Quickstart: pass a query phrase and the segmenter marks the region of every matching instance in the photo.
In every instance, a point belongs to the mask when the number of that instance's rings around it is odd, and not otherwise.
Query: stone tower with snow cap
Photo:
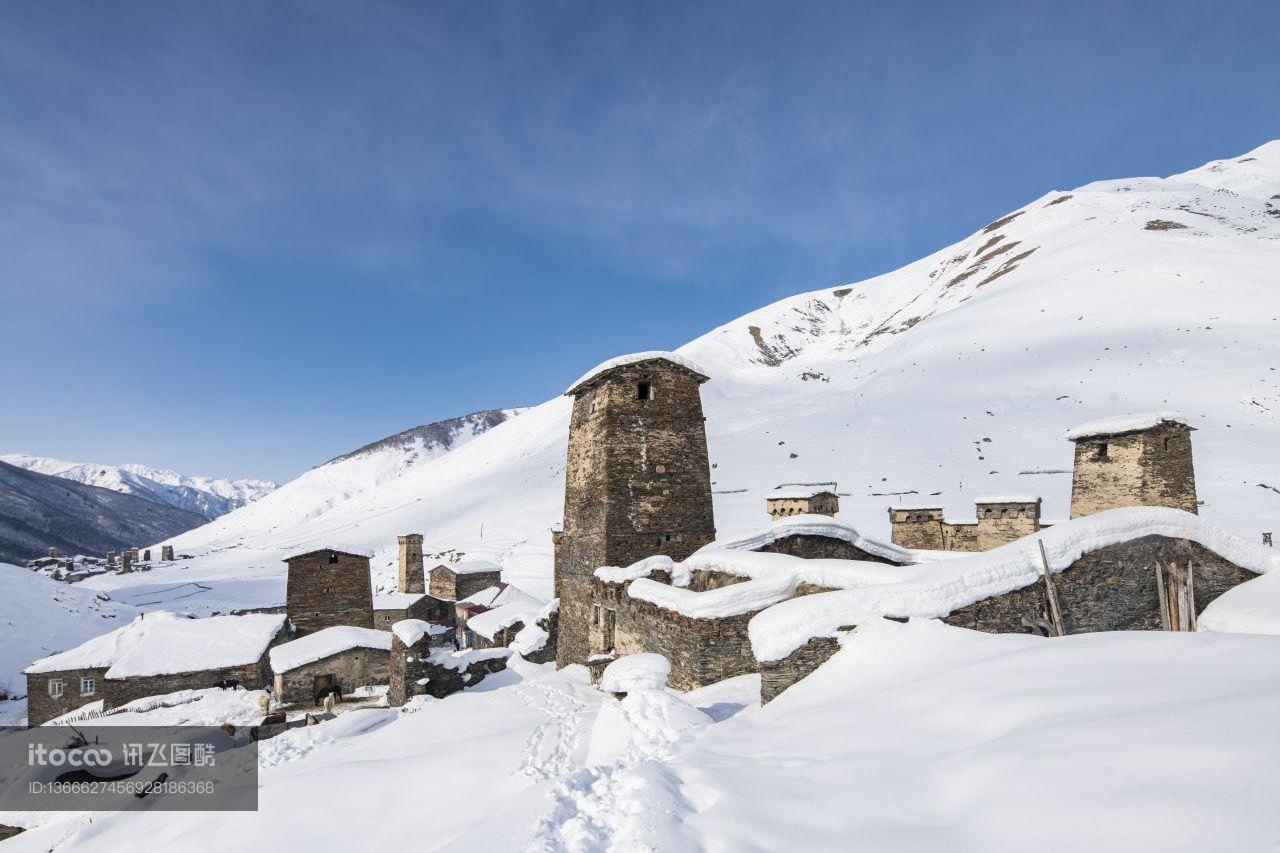
[[[1172,507],[1196,514],[1198,506],[1191,446],[1191,427],[1176,413],[1157,413],[1121,416],[1082,424],[1068,431],[1067,438],[1075,443],[1070,518],[1076,518],[1114,508],[1141,506]]]
[[[651,555],[666,554],[679,561],[715,539],[708,450],[699,386],[709,378],[687,359],[671,352],[644,352],[607,361],[580,379],[565,394],[574,398],[569,434],[563,530],[554,533],[555,594],[560,598],[557,664],[582,663],[587,657],[594,571],[601,566],[626,566]]]

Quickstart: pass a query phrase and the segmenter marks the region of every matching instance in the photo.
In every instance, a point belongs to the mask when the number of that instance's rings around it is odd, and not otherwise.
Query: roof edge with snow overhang
[[[1192,429],[1185,418],[1177,412],[1155,412],[1123,415],[1089,421],[1071,428],[1064,434],[1067,439],[1073,441],[1103,436],[1118,435],[1149,429],[1166,422],[1177,423]]]
[[[695,374],[702,382],[709,379],[707,372],[691,359],[672,351],[645,351],[616,357],[603,362],[579,378],[564,392],[565,396],[573,396],[585,387],[609,372],[617,368],[656,360],[664,360]]]

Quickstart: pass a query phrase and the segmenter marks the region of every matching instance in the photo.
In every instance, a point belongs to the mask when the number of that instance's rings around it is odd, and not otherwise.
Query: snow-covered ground
[[[928,621],[871,623],[858,631],[829,663],[762,709],[751,702],[759,680],[749,675],[685,695],[640,689],[619,702],[587,684],[583,668],[561,670],[519,662],[463,694],[416,703],[412,713],[368,708],[263,743],[260,811],[234,814],[125,814],[39,817],[45,824],[9,842],[14,850],[126,850],[145,837],[151,849],[236,850],[376,849],[559,850],[849,850],[902,851],[1267,850],[1280,835],[1280,814],[1272,805],[1280,767],[1280,637],[1132,632],[1054,638],[985,635]]]
[[[1202,516],[1252,541],[1280,525],[1280,287],[1280,200],[1280,142],[1170,178],[1109,181],[1047,194],[957,244],[883,277],[793,296],[719,327],[678,350],[712,379],[703,386],[719,532],[724,537],[763,526],[766,494],[781,483],[837,482],[842,518],[871,536],[888,539],[887,506],[896,503],[941,503],[954,516],[971,515],[974,496],[999,493],[1042,495],[1046,519],[1066,517],[1073,450],[1063,432],[1088,420],[1145,411],[1177,410],[1198,430],[1193,435]],[[196,557],[142,577],[91,580],[125,598],[124,585],[146,584],[145,607],[176,606],[162,591],[169,580],[186,607],[213,610],[282,602],[283,556],[338,541],[373,550],[376,585],[392,589],[397,533],[423,532],[428,553],[451,549],[501,562],[505,579],[542,598],[551,597],[551,526],[561,519],[569,399],[558,398],[523,412],[429,460],[393,443],[323,465],[250,505],[172,540],[179,552]]]

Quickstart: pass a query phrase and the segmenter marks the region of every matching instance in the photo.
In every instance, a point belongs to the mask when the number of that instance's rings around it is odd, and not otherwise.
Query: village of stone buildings
[[[769,701],[820,666],[866,620],[934,619],[984,632],[1056,635],[1119,630],[1188,631],[1214,619],[1217,598],[1277,563],[1269,543],[1248,543],[1198,518],[1192,428],[1176,413],[1126,415],[1072,427],[1065,434],[1074,447],[1069,520],[1042,520],[1039,495],[1003,495],[977,499],[974,519],[949,520],[937,505],[891,506],[889,542],[867,537],[839,516],[837,485],[779,487],[766,498],[771,523],[753,535],[717,539],[700,387],[712,378],[675,353],[649,352],[607,361],[573,385],[563,523],[553,530],[555,599],[544,602],[503,581],[500,566],[483,561],[436,562],[424,558],[422,533],[399,535],[396,592],[373,594],[369,555],[335,545],[288,557],[285,607],[198,619],[152,612],[109,634],[38,661],[26,668],[29,725],[89,719],[173,691],[215,687],[266,689],[260,736],[370,703],[405,708],[421,696],[444,697],[477,684],[516,655],[534,663],[585,664],[597,683],[641,654],[663,658],[669,688],[690,690],[738,675],[760,673],[761,701]],[[100,571],[149,571],[150,551],[131,551],[101,559],[45,557],[29,566],[71,583]],[[167,545],[160,560],[176,559]]]

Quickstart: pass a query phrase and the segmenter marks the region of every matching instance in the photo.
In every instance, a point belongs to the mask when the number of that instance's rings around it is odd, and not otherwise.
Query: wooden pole
[[[1057,596],[1056,590],[1042,538],[1038,542],[1042,563],[1042,570],[1046,586],[1047,595],[1055,636],[1066,636]]]
[[[1198,630],[1199,620],[1196,619],[1196,568],[1189,559],[1187,562],[1187,615],[1190,622],[1190,630]]]
[[[1172,630],[1172,626],[1170,604],[1163,570],[1161,565],[1157,562],[1156,569],[1156,580],[1162,628],[1165,632]]]

